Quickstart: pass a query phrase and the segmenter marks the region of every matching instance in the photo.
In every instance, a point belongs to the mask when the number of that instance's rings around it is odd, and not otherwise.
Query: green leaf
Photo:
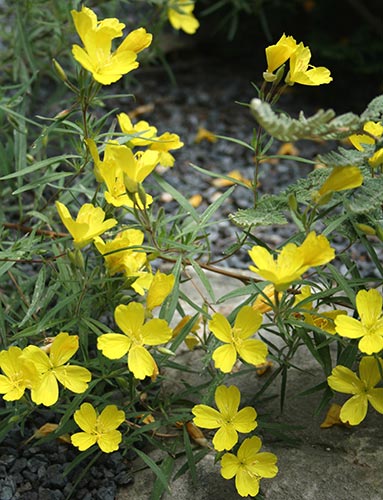
[[[196,261],[192,259],[190,259],[190,263],[201,282],[208,293],[211,299],[215,304],[216,301],[215,294],[212,286],[208,277],[207,277],[202,269]]]
[[[31,317],[36,311],[40,307],[42,307],[41,301],[45,292],[45,287],[46,273],[44,265],[38,274],[36,281],[34,290],[31,302],[26,314],[23,319],[19,325],[19,328],[23,326]]]
[[[75,155],[59,155],[61,156],[52,157],[35,163],[18,171],[2,177],[1,176],[0,180],[6,180],[23,176],[44,168],[48,167],[52,165],[57,165],[62,162],[69,159],[78,159],[82,157]],[[44,182],[46,182],[45,171],[44,173]],[[40,183],[41,185],[41,178],[39,178]]]
[[[256,208],[242,209],[239,210],[235,213],[229,215],[229,219],[239,226],[246,229],[259,225],[263,226],[274,225],[283,225],[287,223],[287,218],[283,215],[282,210],[288,207],[286,198],[279,195],[263,195]]]
[[[132,447],[133,451],[142,459],[149,468],[153,471],[157,478],[164,487],[164,491],[169,491],[168,480],[167,476],[164,473],[159,466],[155,463],[153,459],[139,449]]]
[[[170,477],[173,471],[174,467],[174,460],[171,456],[167,456],[162,462],[160,467],[164,475],[167,479],[168,484],[170,481]],[[151,495],[150,500],[160,500],[163,494],[168,488],[157,478],[154,483]]]
[[[340,139],[345,138],[360,129],[360,117],[352,113],[347,113],[336,117],[335,111],[331,109],[327,110],[320,110],[315,114],[307,118],[301,110],[298,120],[283,114],[278,114],[273,111],[271,105],[257,98],[253,98],[250,104],[250,108],[253,115],[259,124],[272,136],[282,141],[295,141],[301,139]]]

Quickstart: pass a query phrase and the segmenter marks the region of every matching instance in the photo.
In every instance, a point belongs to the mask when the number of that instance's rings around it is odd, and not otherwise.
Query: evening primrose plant
[[[357,426],[366,416],[369,402],[378,413],[383,413],[382,382],[383,319],[381,287],[383,271],[378,255],[383,239],[383,187],[380,158],[382,129],[383,97],[377,97],[360,117],[351,113],[338,116],[330,109],[294,119],[274,108],[284,90],[294,85],[318,86],[332,82],[330,69],[311,66],[311,49],[284,33],[276,43],[266,48],[263,81],[246,109],[256,120],[252,142],[229,138],[253,151],[254,178],[245,184],[240,174],[229,179],[233,186],[200,214],[183,194],[162,178],[161,171],[177,168],[177,151],[185,144],[176,131],[164,131],[145,120],[135,120],[126,108],[107,111],[105,105],[114,85],[140,66],[141,53],[150,50],[153,35],[141,26],[126,33],[126,25],[117,18],[103,18],[85,5],[69,12],[80,42],[70,47],[74,68],[64,69],[57,59],[53,67],[69,93],[67,107],[42,128],[57,148],[54,154],[37,139],[29,147],[27,122],[36,127],[40,124],[24,115],[21,90],[19,108],[12,95],[3,110],[11,120],[19,149],[14,170],[5,172],[1,179],[10,205],[3,207],[4,220],[0,254],[0,284],[3,291],[0,302],[0,393],[2,397],[0,438],[14,427],[20,431],[47,407],[57,419],[51,438],[69,434],[70,445],[79,449],[74,466],[101,452],[134,452],[156,475],[152,498],[159,499],[171,486],[171,481],[189,469],[195,480],[196,463],[210,452],[223,479],[233,480],[239,497],[258,496],[264,481],[278,475],[277,456],[270,451],[261,451],[266,418],[262,416],[261,400],[272,384],[280,383],[280,405],[283,410],[288,378],[298,350],[304,348],[320,366],[324,376],[309,392],[322,394],[317,411],[325,410],[333,396],[351,395],[340,411],[340,422]],[[339,148],[319,156],[321,166],[275,195],[260,193],[260,174],[272,160],[285,158],[270,152],[274,139],[286,142],[298,140],[341,140]],[[217,211],[236,187],[252,192],[252,205],[228,216],[238,241],[217,261],[211,250],[209,228]],[[193,14],[194,2],[168,2],[169,18],[174,27],[193,34],[199,25]],[[257,236],[257,228],[280,225],[290,222],[292,229],[288,239],[275,248]],[[239,279],[242,284],[217,301],[206,270]],[[349,252],[361,244],[376,267],[376,276],[364,276]],[[218,264],[242,248],[248,253],[248,274],[222,267]],[[158,194],[168,189],[179,206],[173,214],[165,212]],[[191,268],[208,293],[194,300],[183,287],[195,285]],[[179,356],[190,351],[197,366],[185,367]],[[164,450],[166,457],[156,462],[149,456],[152,447]],[[252,393],[240,391],[243,374],[252,384]],[[289,156],[290,160],[315,164],[314,160]],[[173,468],[180,456],[184,462],[173,476]],[[214,178],[220,174],[190,166]],[[183,379],[190,373],[199,376],[191,383]],[[241,298],[238,307],[231,306],[232,298]]]

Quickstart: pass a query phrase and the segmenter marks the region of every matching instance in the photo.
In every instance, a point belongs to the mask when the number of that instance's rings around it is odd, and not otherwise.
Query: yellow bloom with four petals
[[[379,353],[383,348],[383,333],[382,296],[375,288],[368,291],[364,290],[359,291],[356,296],[356,307],[360,320],[347,316],[338,316],[335,320],[335,328],[337,333],[344,337],[355,339],[361,338],[358,345],[361,352],[368,354]]]
[[[253,365],[258,365],[266,362],[266,357],[268,353],[266,344],[259,339],[249,339],[258,329],[261,325],[262,321],[262,314],[254,309],[250,306],[243,306],[237,314],[233,328],[227,319],[221,313],[215,313],[209,323],[209,327],[215,337],[225,343],[214,351],[212,357],[215,363],[215,366],[225,373],[229,373],[232,369],[237,359],[237,354],[245,361]]]
[[[249,433],[257,427],[256,418],[257,414],[254,408],[250,407],[246,407],[238,411],[240,400],[240,390],[235,386],[227,387],[223,385],[217,387],[215,394],[215,400],[218,410],[203,404],[199,404],[193,407],[192,412],[194,414],[193,423],[199,427],[210,429],[219,429],[215,434],[212,442],[214,447],[218,451],[229,450],[238,442],[238,432],[243,433]]]
[[[151,319],[145,323],[145,310],[143,304],[132,302],[127,305],[120,305],[116,307],[114,315],[117,324],[123,332],[123,334],[113,333],[107,333],[98,337],[97,344],[98,349],[107,357],[111,359],[119,359],[128,353],[128,367],[136,379],[144,379],[145,377],[154,375],[158,370],[155,360],[149,352],[144,346],[147,345],[153,346],[166,343],[172,338],[172,331],[167,322],[162,319]]]
[[[300,246],[290,243],[284,246],[275,260],[273,256],[267,249],[261,246],[255,246],[248,252],[255,265],[250,267],[251,270],[272,283],[277,291],[282,291],[287,289],[291,283],[299,279],[303,273],[307,271],[310,267],[314,267],[325,264],[332,260],[335,256],[334,249],[330,247],[330,243],[324,235],[317,236],[314,232],[310,232],[304,241]]]
[[[123,133],[130,135],[134,135],[138,136],[129,140],[129,146],[145,146],[150,144],[155,137],[157,133],[156,127],[148,125],[150,124],[143,120],[138,121],[134,126],[129,116],[125,113],[121,113],[117,115],[117,119],[120,127]]]
[[[57,402],[59,394],[58,381],[66,388],[75,393],[83,393],[88,388],[88,384],[91,379],[91,373],[85,367],[69,365],[67,363],[71,357],[75,354],[79,347],[78,335],[70,335],[65,332],[60,332],[54,339],[50,347],[48,354],[43,350],[36,346],[32,345],[27,346],[23,351],[22,357],[32,362],[41,376],[40,381],[31,388],[31,397],[33,402],[37,404],[42,404],[46,406],[51,406]]]
[[[115,405],[107,405],[99,415],[90,403],[83,403],[80,408],[74,414],[74,420],[83,432],[74,433],[71,437],[71,443],[82,451],[91,447],[92,445],[97,444],[103,452],[110,453],[117,450],[122,439],[122,435],[120,431],[116,430],[125,419],[125,414],[122,410],[118,410]]]
[[[383,360],[372,357],[363,357],[360,362],[359,367],[359,377],[351,370],[345,366],[339,365],[332,370],[332,374],[328,378],[328,384],[334,391],[354,395],[342,405],[340,413],[340,418],[343,423],[347,422],[351,425],[357,425],[366,417],[369,401],[376,411],[383,414],[383,388],[378,388],[374,387],[382,380],[381,373],[383,369]]]
[[[240,496],[245,497],[249,496],[254,497],[259,493],[260,481],[263,478],[274,478],[278,471],[276,464],[277,458],[273,453],[265,452],[259,452],[262,445],[261,440],[256,436],[244,440],[238,450],[237,455],[230,453],[224,454],[221,460],[221,475],[226,479],[232,479],[235,475],[235,486]]]
[[[89,203],[82,205],[75,220],[73,220],[68,209],[63,203],[56,201],[55,204],[60,217],[63,223],[73,238],[75,247],[81,249],[93,241],[97,237],[113,227],[117,224],[117,220],[112,218],[105,220],[105,211],[100,207],[96,207]]]
[[[147,33],[143,27],[130,33],[124,40],[116,50],[112,53],[112,40],[122,36],[122,31],[125,27],[125,24],[121,23],[115,18],[110,18],[98,21],[96,14],[90,9],[83,6],[80,12],[73,10],[71,12],[76,30],[83,43],[84,49],[78,45],[73,45],[72,50],[73,56],[84,68],[92,73],[94,79],[98,82],[104,85],[108,85],[117,81],[124,75],[137,68],[139,64],[136,59],[139,52],[149,46],[152,39],[152,35]]]

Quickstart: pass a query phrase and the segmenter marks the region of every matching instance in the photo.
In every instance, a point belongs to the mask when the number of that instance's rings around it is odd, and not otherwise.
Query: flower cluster
[[[66,364],[77,351],[79,347],[78,335],[70,335],[66,332],[60,332],[50,343],[41,348],[34,345],[29,345],[22,350],[14,346],[0,352],[0,367],[5,375],[0,375],[0,393],[4,395],[4,399],[10,401],[18,400],[23,396],[26,389],[30,389],[32,401],[38,405],[51,406],[58,402],[59,394],[59,383],[68,390],[78,394],[85,392],[91,379],[91,373],[84,367]]]
[[[192,412],[194,416],[193,422],[197,426],[209,429],[218,429],[214,436],[212,441],[214,448],[218,451],[230,450],[238,443],[238,433],[248,433],[254,430],[257,426],[255,409],[249,406],[238,410],[241,396],[239,389],[235,386],[228,387],[221,385],[215,390],[215,402],[218,410],[203,404],[199,404],[193,407]],[[221,458],[221,474],[226,480],[235,477],[235,482],[238,493],[244,497],[257,494],[259,490],[259,485],[261,478],[272,478],[279,472],[276,466],[277,457],[271,453],[257,453],[261,447],[261,441],[258,437],[254,436],[244,440],[238,450],[237,455],[226,453]]]

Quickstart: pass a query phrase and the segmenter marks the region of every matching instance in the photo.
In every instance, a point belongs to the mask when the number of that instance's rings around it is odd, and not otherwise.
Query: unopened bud
[[[59,77],[63,82],[67,82],[68,80],[68,78],[64,70],[61,65],[57,62],[57,60],[53,58],[52,60],[54,68]]]
[[[157,349],[161,354],[168,355],[173,357],[177,355],[172,351],[170,349],[163,347],[158,347]]]
[[[125,176],[124,179],[124,183],[128,193],[133,194],[137,193],[138,189],[138,182],[133,179],[127,176]]]
[[[274,73],[265,71],[264,73],[263,71],[263,77],[265,81],[269,83],[273,83],[276,79],[277,78],[275,74]]]
[[[138,184],[138,195],[143,207],[146,207],[147,199],[146,193],[142,185],[140,184]]]
[[[73,266],[74,266],[80,269],[84,269],[85,265],[82,253],[79,249],[75,249],[74,251],[68,251],[68,256]]]
[[[366,224],[361,223],[357,223],[356,226],[359,230],[367,235],[376,235],[376,230],[372,227]]]

